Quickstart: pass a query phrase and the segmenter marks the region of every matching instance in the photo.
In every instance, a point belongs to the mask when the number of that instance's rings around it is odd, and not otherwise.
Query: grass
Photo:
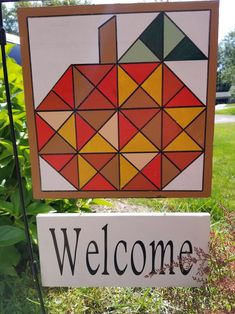
[[[235,115],[235,104],[230,104],[226,106],[226,108],[218,110],[216,110],[216,114],[229,115]]]
[[[234,161],[235,151],[235,124],[218,124],[215,130],[213,186],[212,197],[205,199],[167,199],[163,200],[153,199],[133,199],[128,201],[137,204],[143,204],[159,211],[206,211],[211,213],[214,223],[214,227],[211,235],[209,264],[210,268],[208,283],[202,288],[169,288],[155,289],[149,288],[145,289],[113,288],[89,288],[71,289],[67,288],[43,289],[48,313],[53,314],[108,314],[149,313],[153,314],[182,313],[192,314],[199,313],[235,313],[234,290],[235,292],[234,263],[234,232],[235,228],[234,221],[235,197],[235,165]],[[0,278],[0,314],[7,314],[32,314],[40,314],[40,308],[35,290],[28,274],[24,274],[19,278]]]

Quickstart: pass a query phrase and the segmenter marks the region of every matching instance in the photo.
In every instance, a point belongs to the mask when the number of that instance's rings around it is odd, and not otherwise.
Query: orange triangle
[[[166,155],[168,159],[170,159],[181,171],[183,170],[195,160],[202,152],[167,152],[163,154]]]
[[[73,69],[74,85],[75,104],[75,107],[79,107],[81,104],[88,96],[94,88],[94,86],[75,68]]]
[[[123,109],[122,112],[135,126],[139,129],[143,128],[159,111],[159,109]]]
[[[95,88],[83,102],[80,106],[79,109],[110,109],[108,108],[113,109],[114,107],[114,105],[98,90],[96,89]]]
[[[140,191],[154,191],[158,190],[156,186],[154,185],[148,180],[142,175],[144,174],[138,173],[123,189],[123,190]]]
[[[72,108],[74,108],[74,102],[73,83],[73,69],[71,65],[65,72],[55,85],[53,88],[53,92],[54,91]]]
[[[168,67],[164,64],[163,69],[163,106],[183,87],[183,84]]]
[[[168,183],[180,173],[180,170],[170,161],[163,155],[162,156],[162,187],[166,186]]]
[[[101,174],[97,173],[83,188],[82,190],[91,191],[109,191],[116,190],[116,188],[109,183]]]
[[[58,96],[54,91],[50,91],[46,97],[44,99],[39,105],[36,109],[38,111],[44,111],[42,110],[49,111],[66,110],[66,111],[71,110],[71,107]]]
[[[140,86],[124,103],[121,107],[124,108],[146,108],[159,107],[159,105],[155,102],[153,98],[151,98]]]
[[[182,132],[182,128],[165,112],[163,110],[162,119],[162,134],[163,132],[162,144],[163,148],[165,147],[175,138]]]
[[[102,167],[106,165],[115,155],[116,154],[111,153],[103,154],[94,154],[90,153],[92,154],[81,154],[82,157],[92,165],[95,169],[99,171]]]
[[[65,166],[60,172],[66,179],[67,180],[74,186],[78,189],[78,169],[77,156],[75,156],[69,163],[65,165]]]
[[[113,64],[109,65],[111,64],[90,64],[86,65],[79,65],[75,67],[87,78],[95,85],[96,85],[100,82],[113,66]]]
[[[74,154],[50,154],[48,155],[41,155],[41,157],[45,160],[54,168],[58,171],[60,171],[74,156]]]

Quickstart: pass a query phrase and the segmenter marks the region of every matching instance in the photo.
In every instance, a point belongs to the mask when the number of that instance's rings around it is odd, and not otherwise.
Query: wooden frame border
[[[35,198],[70,198],[103,197],[164,197],[208,197],[211,193],[212,169],[212,158],[213,144],[214,122],[216,83],[217,55],[218,21],[219,0],[211,1],[184,2],[132,4],[98,5],[85,5],[62,7],[18,8],[19,26],[21,37],[21,47],[25,95],[25,100],[27,108],[27,123],[29,131],[29,142],[31,150],[30,154],[33,188],[33,194]],[[40,184],[40,178],[37,148],[36,132],[33,117],[34,116],[33,99],[33,94],[30,61],[27,19],[30,17],[37,17],[96,14],[131,13],[148,13],[159,11],[183,11],[198,10],[211,10],[210,27],[210,37],[209,48],[207,105],[205,158],[204,167],[204,187],[203,191],[154,191],[156,192],[146,191],[135,192],[129,191],[107,191],[97,192],[65,191],[59,192],[41,191]]]

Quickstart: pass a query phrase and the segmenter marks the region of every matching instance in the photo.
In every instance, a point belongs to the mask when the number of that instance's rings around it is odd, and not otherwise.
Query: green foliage
[[[0,257],[5,252],[9,252],[0,263],[0,274],[16,275],[15,268],[21,261],[21,266],[18,271],[24,270],[26,265],[22,265],[22,260],[27,261],[27,258],[24,259],[24,251],[26,251],[26,246],[24,230],[24,225],[16,172],[11,137],[9,119],[7,108],[2,66],[0,62]],[[81,212],[79,211],[91,212],[91,205],[101,205],[110,206],[110,203],[103,200],[93,199],[70,200],[66,199],[52,200],[34,200],[32,194],[32,186],[30,168],[28,138],[26,124],[26,117],[24,103],[23,86],[22,71],[21,66],[15,63],[13,59],[7,57],[8,75],[10,87],[14,123],[17,142],[18,153],[21,170],[22,181],[24,190],[24,196],[31,237],[32,237],[35,249],[37,249],[36,216],[38,213],[61,212]],[[10,52],[12,45],[8,45],[6,50],[7,56]],[[22,251],[22,244],[24,248]]]
[[[221,42],[218,49],[218,58],[217,79],[217,91],[228,91],[233,83],[235,86],[235,30],[231,32],[221,41]]]

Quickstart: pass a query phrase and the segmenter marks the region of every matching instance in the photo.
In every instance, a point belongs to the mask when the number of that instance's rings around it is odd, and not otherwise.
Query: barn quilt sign
[[[207,1],[194,3],[174,3],[122,5],[109,5],[48,8],[27,8],[19,10],[19,18],[23,59],[25,88],[34,192],[35,198],[82,197],[190,197],[209,196],[211,187],[211,174],[215,89],[217,41],[218,1]]]

